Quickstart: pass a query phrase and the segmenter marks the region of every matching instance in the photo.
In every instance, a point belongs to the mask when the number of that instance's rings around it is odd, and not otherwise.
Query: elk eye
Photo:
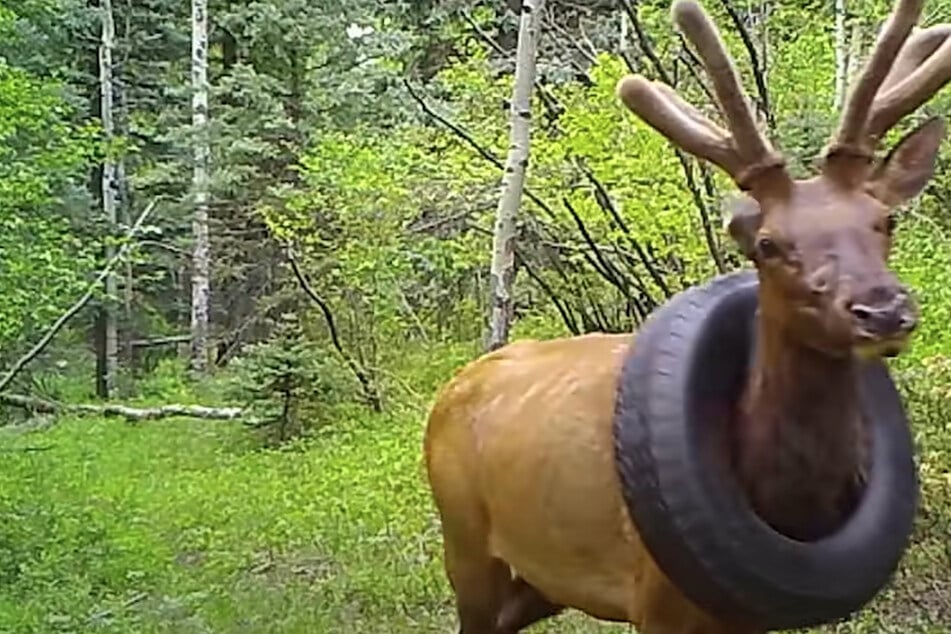
[[[756,246],[758,252],[764,259],[773,259],[782,255],[781,249],[774,240],[768,237],[762,237],[757,240]]]
[[[886,216],[884,227],[886,233],[889,237],[893,234],[897,224],[897,220],[894,214],[890,214]]]

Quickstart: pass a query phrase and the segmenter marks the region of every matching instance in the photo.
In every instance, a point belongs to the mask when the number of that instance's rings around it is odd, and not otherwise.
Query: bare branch
[[[701,222],[709,252],[719,273],[726,273],[727,269],[716,241],[713,231],[713,226],[710,220],[708,208],[702,197],[702,192],[695,179],[690,164],[682,154],[678,153],[679,158],[686,178],[688,182],[688,187],[701,216]]]
[[[505,169],[503,162],[490,151],[481,145],[467,132],[459,126],[434,111],[418,93],[414,90],[409,82],[405,78],[403,82],[410,95],[419,105],[423,112],[451,131],[477,152],[481,156],[501,170]],[[551,207],[526,187],[523,193],[552,219],[557,218],[557,216]]]
[[[741,39],[749,55],[755,83],[759,97],[761,109],[766,119],[769,130],[776,126],[770,103],[769,94],[765,78],[765,69],[759,58],[756,47],[749,31],[730,0],[721,0],[721,2],[740,34]]]
[[[469,25],[473,32],[498,54],[503,55],[508,54],[497,41],[484,31],[472,17],[468,11],[464,10],[461,13],[464,19]],[[549,116],[553,118],[561,113],[561,105],[558,101],[544,85],[536,79],[534,85],[543,104],[548,112]]]
[[[551,33],[561,35],[563,39],[551,37],[562,50],[567,52],[567,47],[561,42],[565,41],[569,43],[573,49],[579,53],[588,63],[593,65],[597,63],[597,53],[596,49],[582,32],[581,38],[589,46],[586,50],[578,41],[578,36],[573,35],[558,23],[558,21],[549,14],[548,19],[549,29],[545,29]],[[580,72],[585,73],[569,56],[567,56],[573,66]]]
[[[625,277],[614,265],[611,261],[606,258],[598,247],[596,242],[590,234],[582,220],[577,212],[566,197],[562,197],[562,202],[575,222],[583,238],[591,249],[597,262],[596,270],[608,281],[623,293],[628,294],[630,290],[630,285]]]
[[[651,62],[660,80],[669,85],[673,86],[675,83],[667,72],[642,26],[631,0],[619,0],[620,4],[627,15],[634,29],[641,49]]]
[[[715,103],[715,97],[698,73],[698,69],[703,69],[703,63],[699,60],[683,38],[682,34],[678,34],[682,44],[680,57],[683,59],[685,67],[690,75],[703,92],[708,103]]]
[[[286,250],[287,258],[293,272],[301,288],[319,307],[325,319],[331,339],[332,344],[360,383],[368,403],[375,411],[381,411],[382,405],[376,387],[368,374],[360,364],[344,349],[340,340],[333,315],[326,301],[318,295],[301,271],[291,248],[288,246]]]
[[[0,392],[4,391],[22,369],[42,352],[67,322],[73,317],[88,303],[105,279],[125,256],[133,244],[131,240],[138,232],[158,202],[153,199],[146,207],[136,220],[125,236],[123,244],[110,259],[96,277],[88,286],[86,292],[65,312],[59,317],[49,329],[31,349],[14,363],[0,381]]]
[[[470,135],[463,129],[444,117],[435,112],[415,90],[409,81],[404,78],[403,83],[410,95],[418,104],[424,113],[438,122],[454,133],[471,147],[485,159],[493,164],[500,170],[504,170],[504,165],[502,161],[491,152],[483,147]]]
[[[579,160],[575,162],[595,189],[595,199],[598,204],[614,221],[627,237],[628,241],[644,267],[655,283],[668,298],[672,296],[671,290],[661,274],[653,264],[639,242],[634,236],[630,229],[619,213],[606,189],[585,164]],[[657,304],[648,293],[647,298],[652,304]],[[641,290],[646,293],[646,288]]]
[[[140,246],[152,246],[169,252],[182,257],[191,257],[191,253],[185,249],[183,249],[174,245],[155,240],[144,239],[139,241]]]
[[[727,165],[727,171],[732,173],[732,163],[739,160],[732,147],[724,148],[729,141],[727,132],[712,122],[698,110],[678,95],[668,74],[640,22],[630,0],[619,0],[637,34],[642,51],[652,61],[656,73],[665,83],[653,82],[654,88],[666,96],[670,105],[679,110],[679,115],[695,126],[705,131],[706,141],[711,144],[704,150],[719,158],[711,162],[722,166]],[[719,271],[726,269],[712,229],[710,218],[710,210],[693,176],[691,165],[696,162],[703,176],[709,195],[713,186],[712,180],[707,173],[707,166],[686,153],[675,144],[674,149],[682,168],[687,185],[691,192],[692,198],[700,214],[708,247]],[[711,102],[716,101],[692,66],[703,67],[702,63],[684,41],[683,34],[678,34],[682,43],[682,49],[688,60],[686,66]],[[639,244],[632,244],[654,280],[668,297],[672,294],[663,279],[652,265]],[[611,205],[609,209],[622,228],[625,226]]]
[[[515,255],[517,263],[524,268],[526,272],[552,302],[561,316],[563,322],[572,334],[577,335],[582,334],[573,316],[569,311],[568,307],[559,299],[557,295],[548,283],[537,273],[520,252],[516,248]]]

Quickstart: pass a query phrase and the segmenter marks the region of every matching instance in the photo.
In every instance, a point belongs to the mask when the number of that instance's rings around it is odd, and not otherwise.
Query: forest
[[[620,77],[634,71],[670,84],[695,105],[713,101],[694,53],[671,27],[669,0],[534,0],[538,47],[520,49],[520,0],[458,0],[0,0],[0,633],[66,632],[455,632],[455,609],[443,569],[440,531],[421,463],[425,418],[438,389],[464,364],[504,341],[635,330],[653,310],[683,289],[748,265],[723,228],[722,203],[736,188],[721,171],[676,149],[623,107],[614,89]],[[899,216],[891,265],[921,303],[922,318],[911,349],[889,363],[912,419],[922,494],[914,539],[892,584],[861,614],[821,632],[935,634],[951,632],[951,186],[951,142],[944,140],[932,183]],[[885,0],[706,0],[764,125],[797,174],[807,174],[830,137],[848,88],[892,5]],[[631,630],[570,613],[532,629],[539,632],[622,632]],[[951,110],[945,90],[888,133],[889,144],[926,117]],[[951,2],[926,1],[922,25],[951,21]],[[511,141],[520,129],[530,147]]]

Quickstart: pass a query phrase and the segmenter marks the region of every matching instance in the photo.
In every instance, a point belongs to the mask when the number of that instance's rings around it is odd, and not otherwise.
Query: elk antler
[[[863,143],[873,99],[892,66],[899,51],[920,16],[923,0],[896,0],[895,6],[882,28],[876,41],[870,58],[850,93],[847,100],[838,130],[827,153],[828,157],[839,154],[858,155],[871,158],[874,148],[869,148]]]
[[[896,86],[903,78],[907,78],[919,66],[937,50],[951,32],[951,24],[940,24],[927,28],[914,30],[900,51],[889,73],[885,78],[879,90],[879,94],[883,95]]]
[[[913,112],[951,80],[951,24],[942,24],[915,32],[902,49],[891,73],[885,80],[879,93],[872,104],[867,133],[873,141],[877,141],[905,115]]]
[[[652,82],[639,75],[623,77],[618,84],[617,92],[621,100],[629,109],[670,140],[692,154],[710,161],[727,171],[741,189],[749,189],[749,183],[754,177],[771,168],[785,169],[784,159],[757,128],[738,74],[714,24],[696,0],[675,0],[672,9],[672,17],[696,49],[713,84],[719,107],[727,120],[730,133],[712,122],[697,109],[685,101],[670,87],[658,82]]]
[[[923,0],[896,0],[893,10],[881,29],[870,58],[850,94],[837,132],[826,151],[826,162],[839,155],[856,156],[870,162],[874,155],[875,147],[880,138],[904,116],[915,110],[945,85],[951,78],[951,25],[939,25],[912,32],[921,14]]]

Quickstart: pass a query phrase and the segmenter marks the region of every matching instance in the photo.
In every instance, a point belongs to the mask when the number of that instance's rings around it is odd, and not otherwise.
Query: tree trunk
[[[101,199],[103,213],[108,226],[109,238],[113,237],[117,223],[117,167],[111,146],[115,135],[114,111],[113,52],[115,44],[115,28],[111,0],[101,0],[100,5],[102,25],[99,52],[100,116],[107,148],[101,172]],[[114,394],[118,360],[118,338],[116,313],[117,291],[117,277],[113,272],[105,277],[104,285],[105,297],[101,308],[102,314],[98,323],[102,329],[100,354],[102,358],[97,365],[101,374],[97,383],[97,392],[101,397],[108,398]],[[115,248],[109,240],[104,248],[107,262],[115,256]]]
[[[856,16],[853,20],[851,30],[846,75],[846,82],[849,83],[854,79],[859,68],[859,64],[863,51],[863,39],[862,22],[860,17]]]
[[[192,86],[193,90],[192,109],[194,133],[194,157],[193,190],[194,201],[193,230],[194,246],[191,285],[192,292],[191,305],[191,337],[190,364],[193,371],[202,373],[206,370],[208,359],[209,304],[210,288],[210,257],[208,225],[209,196],[208,167],[210,154],[207,122],[208,106],[207,54],[208,42],[207,19],[207,0],[192,0]]]
[[[517,213],[520,207],[529,157],[531,122],[531,103],[536,71],[536,51],[544,0],[523,0],[521,10],[513,95],[510,108],[510,145],[502,180],[502,191],[497,209],[494,233],[490,278],[491,316],[488,349],[492,350],[505,344],[508,340],[513,308],[512,291],[514,276],[514,249]]]
[[[119,366],[129,371],[134,369],[132,350],[129,343],[134,337],[134,313],[135,265],[133,259],[129,258],[124,263],[121,292],[123,307],[118,323],[119,337]],[[129,57],[128,52],[115,62],[120,76],[114,83],[114,92],[115,134],[120,138],[127,138],[129,134],[129,110],[128,93],[121,79],[121,69],[128,66]],[[124,156],[118,156],[116,162],[117,214],[122,227],[130,227],[133,221],[132,212],[132,189],[129,182]],[[121,43],[123,36],[121,29],[116,36],[116,41]]]
[[[619,11],[620,22],[620,26],[618,50],[622,54],[626,53],[628,49],[630,25],[629,24],[629,18],[626,12],[622,10],[623,11]]]
[[[848,86],[847,82],[848,36],[846,28],[846,0],[835,0],[834,10],[835,24],[834,30],[835,38],[835,69],[834,108],[836,112],[843,107]]]
[[[762,0],[760,5],[759,24],[761,32],[760,61],[763,80],[766,85],[769,85],[769,72],[771,67],[769,31],[768,24],[768,17],[770,10],[768,0]]]
[[[133,259],[129,259],[125,262],[122,288],[123,308],[120,324],[120,338],[119,365],[129,371],[134,369],[132,350],[130,343],[134,336],[134,327],[135,267]],[[117,180],[119,191],[119,205],[118,214],[124,226],[130,226],[132,219],[130,213],[130,200],[127,174],[124,160],[120,158],[117,164]],[[117,127],[119,135],[125,137],[128,133],[128,128],[121,125]],[[120,117],[124,122],[129,120],[125,117]]]

